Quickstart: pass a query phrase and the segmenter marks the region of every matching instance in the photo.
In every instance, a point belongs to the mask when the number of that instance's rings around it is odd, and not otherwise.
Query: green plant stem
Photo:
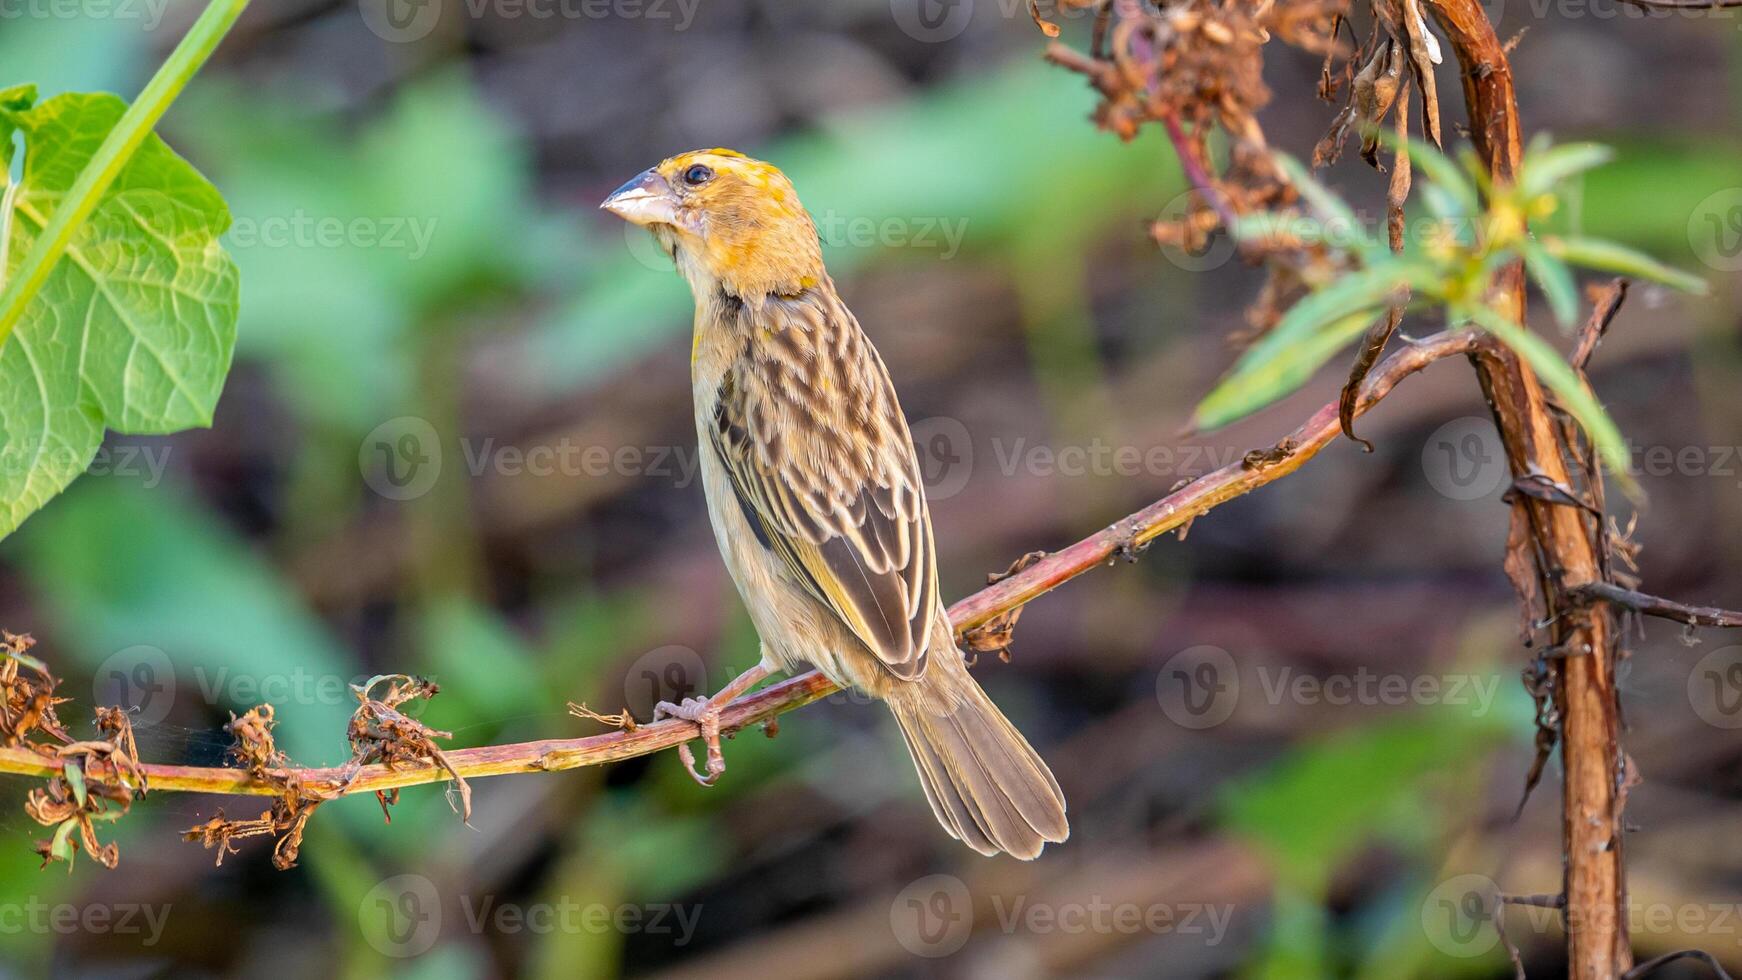
[[[56,210],[19,269],[0,291],[0,346],[4,344],[34,296],[44,284],[75,235],[121,171],[185,87],[211,55],[248,4],[249,0],[213,0],[105,139]]]

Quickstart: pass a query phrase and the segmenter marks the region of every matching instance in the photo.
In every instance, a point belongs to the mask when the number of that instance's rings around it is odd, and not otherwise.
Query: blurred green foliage
[[[418,583],[390,663],[364,663],[305,602],[276,560],[331,528],[351,525],[371,503],[358,469],[357,442],[374,425],[400,414],[452,419],[453,341],[503,331],[516,342],[511,369],[529,399],[586,389],[686,331],[691,303],[682,282],[616,223],[594,219],[591,201],[566,209],[540,199],[527,143],[461,74],[424,75],[364,119],[340,118],[320,92],[279,95],[214,74],[196,84],[167,123],[168,138],[217,180],[239,221],[255,231],[298,217],[425,222],[428,250],[231,244],[244,282],[238,358],[267,379],[296,415],[291,443],[269,448],[294,475],[297,514],[275,540],[249,541],[199,504],[179,477],[151,489],[121,479],[83,480],[6,545],[62,641],[55,656],[92,671],[117,649],[143,643],[169,650],[187,671],[358,677],[382,668],[432,674],[447,688],[425,717],[465,744],[575,732],[561,705],[570,698],[616,707],[605,677],[626,652],[659,640],[657,611],[639,594],[537,595],[529,601],[536,637],[451,581]],[[1025,282],[1065,282],[1064,297],[1037,296],[1025,312],[1062,331],[1086,331],[1080,267],[1086,243],[1109,234],[1132,238],[1178,182],[1160,142],[1125,146],[1087,124],[1092,95],[1043,66],[1025,62],[996,75],[929,90],[769,146],[740,148],[780,162],[815,210],[868,218],[934,216],[966,219],[963,256]],[[1271,855],[1283,872],[1272,938],[1251,976],[1312,977],[1367,963],[1367,976],[1447,975],[1408,926],[1420,896],[1382,895],[1366,931],[1334,935],[1321,908],[1332,868],[1363,840],[1380,839],[1429,872],[1447,766],[1528,727],[1516,716],[1470,722],[1428,713],[1326,738],[1226,791],[1219,819]],[[568,897],[671,896],[719,871],[709,840],[717,808],[760,780],[802,779],[803,731],[733,743],[733,780],[699,800],[668,758],[647,794],[615,793],[594,773],[563,780],[553,793],[596,793],[585,810],[554,806],[568,824],[562,861],[547,887]],[[356,909],[380,876],[414,869],[437,880],[457,871],[472,840],[436,790],[408,791],[386,828],[372,799],[331,803],[313,824],[302,859],[339,936],[347,976],[473,974],[467,950],[442,946],[406,969],[375,952],[358,933]],[[1726,141],[1628,139],[1554,220],[1680,259],[1688,254],[1685,216],[1706,189],[1731,183],[1739,148]],[[39,20],[0,32],[0,66],[56,89],[126,88],[146,65],[144,33],[116,22]],[[347,704],[299,703],[279,711],[281,744],[302,763],[341,761]],[[0,855],[0,900],[66,895],[69,878],[34,872],[28,829],[16,825]],[[531,955],[544,976],[598,975],[620,961],[619,936],[542,943]],[[475,535],[461,490],[429,502],[443,535],[463,542]],[[834,246],[827,259],[837,277],[899,257],[899,251]],[[42,965],[54,936],[0,935],[13,963]],[[171,811],[154,825],[149,799],[121,833],[163,837],[184,814]],[[748,659],[755,643],[743,625],[723,659]],[[1063,368],[1036,358],[1036,375]],[[1176,329],[1159,310],[1156,330]]]

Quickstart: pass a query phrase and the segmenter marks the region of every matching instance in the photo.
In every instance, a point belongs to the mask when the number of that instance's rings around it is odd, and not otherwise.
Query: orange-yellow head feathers
[[[789,179],[775,166],[727,149],[707,149],[675,155],[627,182],[602,203],[601,207],[651,231],[698,292],[721,289],[754,303],[769,294],[794,295],[825,280],[817,231]]]

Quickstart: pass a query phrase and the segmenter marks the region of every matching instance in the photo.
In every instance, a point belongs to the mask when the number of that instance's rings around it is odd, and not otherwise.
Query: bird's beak
[[[622,185],[602,202],[600,207],[636,225],[667,224],[682,225],[678,211],[678,200],[667,180],[654,169],[649,169]]]

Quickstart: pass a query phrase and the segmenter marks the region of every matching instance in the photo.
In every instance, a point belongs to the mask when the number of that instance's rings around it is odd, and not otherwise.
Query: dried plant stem
[[[673,748],[696,737],[695,724],[672,720],[584,738],[549,740],[448,750],[441,765],[427,761],[355,768],[267,769],[258,777],[245,769],[143,764],[151,791],[192,792],[235,795],[281,796],[287,776],[296,778],[304,794],[323,798],[391,790],[407,786],[518,773],[559,771],[613,762]],[[1326,404],[1276,446],[1253,451],[1242,460],[1205,475],[1147,507],[1061,551],[1049,555],[954,605],[949,614],[961,636],[1115,557],[1133,555],[1162,534],[1184,526],[1219,505],[1293,472],[1339,436],[1338,403]],[[1363,413],[1409,376],[1443,357],[1475,353],[1485,342],[1473,332],[1441,333],[1397,351],[1368,377],[1357,409]],[[834,693],[838,688],[814,670],[732,701],[722,709],[721,732],[738,731]],[[44,777],[60,774],[62,761],[25,748],[0,748],[0,773]]]
[[[1621,816],[1630,775],[1619,744],[1620,710],[1615,681],[1616,637],[1604,608],[1568,599],[1567,591],[1604,580],[1605,557],[1599,545],[1603,516],[1541,497],[1525,496],[1522,502],[1528,517],[1528,543],[1551,615],[1552,645],[1570,655],[1556,660],[1556,693],[1562,718],[1564,889],[1571,980],[1612,980],[1631,968]],[[1455,51],[1460,66],[1473,143],[1497,183],[1512,181],[1522,157],[1521,131],[1509,58],[1478,0],[1425,0]],[[1508,348],[1487,345],[1472,359],[1493,413],[1514,478],[1544,480],[1558,487],[1573,487],[1568,460],[1580,458],[1548,402],[1536,375]],[[1524,279],[1521,268],[1511,269],[1494,306],[1517,323],[1524,323]]]
[[[1593,582],[1567,590],[1570,597],[1605,601],[1630,609],[1641,614],[1672,620],[1688,626],[1699,626],[1721,628],[1742,628],[1742,613],[1714,607],[1692,606],[1629,589],[1607,582]]]

